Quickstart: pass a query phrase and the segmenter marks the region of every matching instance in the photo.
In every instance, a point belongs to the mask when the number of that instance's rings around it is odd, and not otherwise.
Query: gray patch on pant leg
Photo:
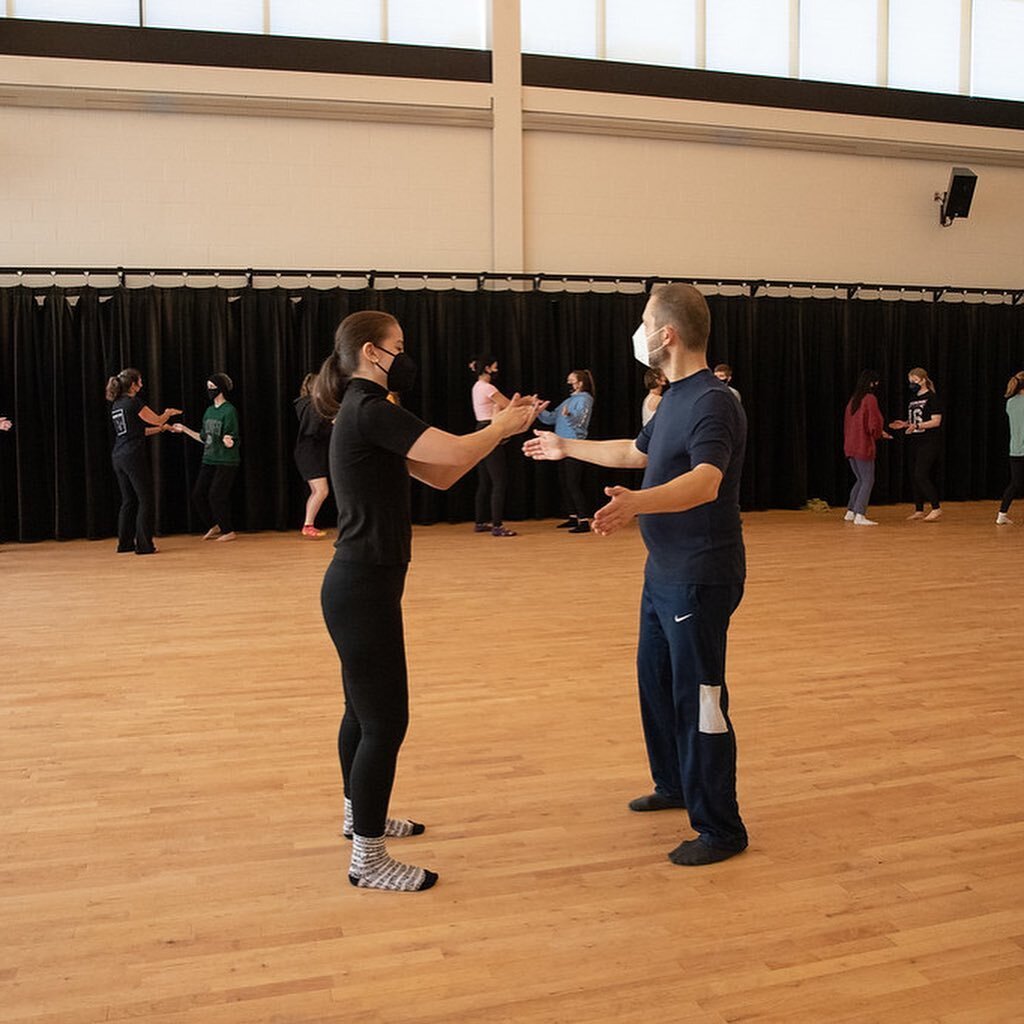
[[[699,732],[706,734],[722,734],[728,732],[728,726],[720,705],[722,687],[702,684],[701,683],[700,691]]]

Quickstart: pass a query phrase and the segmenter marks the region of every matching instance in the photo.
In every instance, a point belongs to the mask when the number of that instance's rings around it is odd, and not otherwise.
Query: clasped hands
[[[527,431],[540,412],[547,408],[549,403],[540,399],[537,395],[530,395],[522,396],[517,393],[512,396],[507,405],[493,416],[492,422],[500,427],[504,437],[508,438]]]

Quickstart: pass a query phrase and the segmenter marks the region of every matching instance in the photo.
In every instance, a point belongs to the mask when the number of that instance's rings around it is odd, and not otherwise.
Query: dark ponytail
[[[474,357],[469,364],[469,369],[477,378],[486,372],[486,367],[490,366],[497,362],[497,357],[490,353],[485,352]]]
[[[337,414],[348,378],[341,370],[336,353],[332,352],[325,360],[317,374],[311,391],[312,401],[315,409],[322,418],[331,421]]]
[[[383,311],[368,310],[351,314],[342,321],[336,330],[334,351],[327,358],[322,365],[312,390],[313,405],[323,419],[333,420],[337,414],[346,387],[350,378],[359,369],[361,348],[367,343],[378,345],[385,340],[398,323],[395,317]]]
[[[109,377],[105,390],[106,401],[112,402],[127,393],[132,384],[141,381],[141,372],[134,368],[124,368],[115,376]]]

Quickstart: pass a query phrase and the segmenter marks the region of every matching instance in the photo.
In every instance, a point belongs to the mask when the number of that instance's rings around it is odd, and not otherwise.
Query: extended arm
[[[436,428],[429,428],[414,442],[407,455],[407,464],[410,474],[419,481],[438,489],[447,489],[484,458],[505,438],[526,430],[533,421],[538,411],[537,401],[531,397],[522,398],[516,394],[485,428],[465,435],[455,435]]]
[[[147,406],[143,406],[139,411],[138,415],[146,423],[156,427],[161,427],[175,416],[180,415],[182,410],[173,408],[168,408],[162,414],[157,414]],[[151,432],[147,430],[147,434]]]
[[[199,433],[189,428],[185,425],[181,423],[175,423],[170,428],[173,432],[180,433],[184,433],[199,443],[203,443],[203,439]]]
[[[609,468],[644,468],[647,464],[647,456],[637,448],[633,439],[597,441],[562,438],[550,432],[535,431],[535,437],[527,441],[523,447],[524,454],[532,459],[555,461],[568,457]]]

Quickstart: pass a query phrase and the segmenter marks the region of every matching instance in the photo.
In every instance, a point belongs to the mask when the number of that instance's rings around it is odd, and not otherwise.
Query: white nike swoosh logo
[[[692,617],[693,613],[689,613],[689,614],[681,616],[675,616],[675,622],[678,623],[682,622]]]

